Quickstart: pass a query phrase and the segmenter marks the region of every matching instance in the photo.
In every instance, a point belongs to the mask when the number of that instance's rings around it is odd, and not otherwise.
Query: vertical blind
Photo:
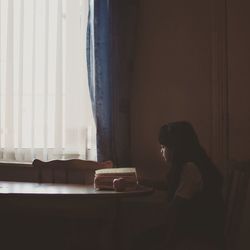
[[[0,160],[15,161],[31,161],[35,158],[44,160],[74,158],[91,159],[96,159],[96,140],[95,136],[96,130],[92,112],[88,85],[86,51],[86,41],[89,6],[88,0],[0,0],[0,129]]]

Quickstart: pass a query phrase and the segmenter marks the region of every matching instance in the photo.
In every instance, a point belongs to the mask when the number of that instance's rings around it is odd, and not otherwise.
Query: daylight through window
[[[96,159],[96,140],[95,135],[96,131],[92,112],[88,85],[86,51],[86,39],[88,16],[88,0],[0,0],[0,7],[0,128],[0,143],[1,147],[0,160],[13,161],[32,161],[35,157],[44,160],[73,158]]]

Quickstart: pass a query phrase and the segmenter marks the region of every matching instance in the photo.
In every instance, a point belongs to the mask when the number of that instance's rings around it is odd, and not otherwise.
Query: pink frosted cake
[[[107,168],[105,169],[100,169],[95,171],[95,176],[94,183],[95,189],[100,190],[114,190],[118,191],[133,190],[137,188],[138,181],[137,180],[136,169],[134,168]]]

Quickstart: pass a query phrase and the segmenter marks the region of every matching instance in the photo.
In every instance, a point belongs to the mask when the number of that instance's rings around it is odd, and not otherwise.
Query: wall
[[[164,171],[164,165],[161,160],[157,138],[158,129],[164,123],[177,120],[187,120],[193,123],[202,144],[216,162],[214,148],[218,147],[217,153],[226,155],[220,157],[241,161],[250,159],[250,115],[249,111],[250,101],[249,95],[250,91],[250,31],[249,27],[250,19],[250,2],[246,0],[202,0],[192,0],[188,1],[182,0],[171,1],[167,0],[141,0],[138,15],[137,38],[136,56],[131,108],[132,112],[132,156],[133,164],[140,169],[140,174],[157,179],[162,178]],[[250,220],[249,209],[245,209],[244,222],[240,249],[249,249],[250,244],[249,237]],[[250,190],[249,188],[247,207],[250,208]],[[227,134],[227,124],[229,129]]]
[[[229,90],[230,130],[230,155],[232,159],[241,160],[250,159],[250,115],[249,111],[250,101],[249,97],[250,83],[250,30],[249,28],[250,18],[249,14],[250,10],[250,2],[246,0],[228,0],[228,47],[229,55],[228,53],[229,79]],[[250,185],[249,183],[246,205],[241,227],[241,235],[239,241],[240,243],[239,250],[246,250],[250,248],[250,240],[249,236],[250,226]]]
[[[250,137],[249,133],[250,123],[250,117],[248,110],[250,103],[248,96],[250,76],[249,70],[250,62],[250,32],[248,28],[250,4],[245,0],[212,1],[206,0],[202,1],[196,0],[187,1],[181,0],[174,1],[164,0],[141,0],[138,15],[136,54],[134,82],[133,81],[131,106],[132,114],[132,163],[145,173],[156,175],[155,178],[162,176],[163,171],[157,139],[158,128],[164,123],[177,120],[187,120],[193,123],[202,144],[216,163],[223,169],[222,162],[218,158],[227,158],[237,160],[246,160],[250,158]],[[229,129],[227,135],[226,128],[228,123]],[[217,146],[217,152],[213,152]],[[227,17],[227,27],[225,21]],[[216,153],[221,155],[216,157]]]
[[[159,0],[155,1],[149,0],[142,0],[140,6],[138,16],[138,32],[134,82],[132,90],[132,157],[134,165],[156,178],[162,175],[163,171],[162,164],[157,136],[159,128],[162,124],[172,121],[179,120],[187,120],[192,122],[199,135],[201,142],[208,151],[210,150],[211,122],[211,88],[210,84],[211,78],[211,29],[210,8],[209,1],[201,1],[197,0],[187,1],[181,0],[175,1]]]
[[[249,100],[250,84],[250,28],[249,30],[250,17],[249,13],[250,9],[250,2],[246,0],[228,0],[228,26],[229,70],[229,94],[230,126],[230,154],[232,159],[250,159],[250,115],[249,110],[250,102]]]

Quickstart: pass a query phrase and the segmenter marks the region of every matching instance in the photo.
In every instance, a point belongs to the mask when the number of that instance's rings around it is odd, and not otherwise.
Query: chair
[[[60,183],[83,184],[93,184],[95,170],[102,168],[109,168],[113,167],[112,161],[108,161],[99,163],[94,161],[82,160],[78,159],[64,160],[54,160],[46,162],[36,159],[35,159],[32,164],[37,169],[38,175],[38,183]]]
[[[246,201],[248,188],[250,177],[250,161],[244,162],[236,162],[232,163],[229,169],[228,175],[226,179],[226,192],[225,196],[226,212],[226,218],[225,233],[227,249],[232,250],[239,249],[239,244],[241,229],[241,224],[243,219],[244,212],[246,205]]]
[[[35,220],[39,220],[40,231],[46,231],[46,239],[52,237],[49,248],[42,248],[42,249],[83,249],[84,246],[87,249],[101,249],[100,243],[102,239],[102,236],[106,230],[105,225],[101,218],[86,218],[83,210],[81,216],[77,213],[71,213],[67,210],[68,214],[48,215],[41,218],[39,217]],[[95,169],[108,168],[113,167],[112,161],[108,161],[99,163],[94,161],[90,161],[77,159],[65,160],[54,160],[46,162],[36,159],[35,159],[32,164],[38,171],[38,181],[41,183],[52,183],[93,184]],[[50,241],[48,240],[45,244]],[[54,245],[58,246],[55,248]]]

